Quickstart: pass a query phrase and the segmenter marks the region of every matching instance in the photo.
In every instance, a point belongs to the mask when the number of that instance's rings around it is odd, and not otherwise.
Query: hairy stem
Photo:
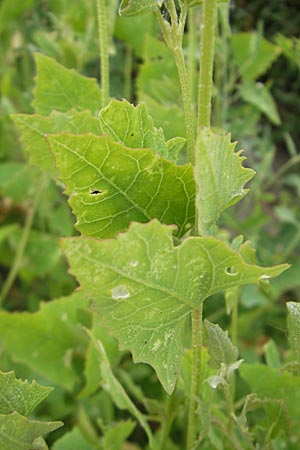
[[[108,20],[107,21],[106,0],[97,0],[98,31],[99,44],[100,54],[100,71],[101,77],[102,99],[102,107],[104,107],[109,103],[110,90],[109,67],[108,37],[108,30],[107,26]]]
[[[198,405],[197,398],[198,395],[201,377],[201,359],[202,337],[202,303],[199,308],[194,310],[192,314],[192,353],[193,351],[192,360],[192,375],[189,410],[188,423],[187,440],[187,444],[186,449],[189,450],[195,449],[194,448],[196,437],[196,429],[197,409]]]
[[[0,308],[1,308],[18,274],[21,264],[24,253],[28,240],[30,231],[32,227],[33,221],[45,184],[45,178],[43,178],[37,191],[32,204],[28,210],[22,234],[17,249],[14,260],[9,272],[8,276],[5,281],[2,287],[0,295]]]
[[[209,127],[211,122],[211,104],[212,98],[213,76],[214,48],[217,11],[217,0],[203,0],[203,5],[201,25],[201,35],[200,58],[199,87],[198,85],[198,128],[205,126]]]

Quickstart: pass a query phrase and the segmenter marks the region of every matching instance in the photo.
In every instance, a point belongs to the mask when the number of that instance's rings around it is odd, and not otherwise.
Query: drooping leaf
[[[62,132],[71,132],[75,134],[80,134],[89,132],[98,135],[100,131],[98,119],[93,117],[91,113],[87,111],[81,112],[71,111],[64,113],[53,111],[49,117],[36,114],[31,115],[23,114],[16,114],[11,117],[21,132],[21,139],[31,163],[36,165],[52,176],[57,177],[57,170],[55,166],[54,159],[47,142],[45,138],[47,134]]]
[[[276,125],[280,125],[281,121],[276,105],[271,94],[267,88],[261,83],[248,82],[242,84],[239,88],[240,96],[246,101],[268,117],[272,123]]]
[[[129,420],[125,422],[123,421],[118,422],[117,424],[110,427],[105,433],[103,440],[103,448],[109,450],[122,450],[122,445],[124,442],[130,435],[135,427],[135,422]]]
[[[163,1],[164,0],[122,0],[119,10],[120,15],[127,16],[133,16],[152,12],[157,11],[160,6],[162,5]]]
[[[19,449],[26,450],[31,450],[34,440],[41,436],[44,436],[62,426],[63,422],[43,422],[30,420],[15,412],[14,413],[7,415],[0,414],[0,448],[4,450],[15,450]]]
[[[0,372],[0,396],[1,400],[0,407],[0,414],[10,414],[16,411],[21,415],[28,416],[35,407],[47,397],[52,390],[52,388],[39,385],[34,381],[31,383],[15,378],[15,374],[11,372],[6,373]]]
[[[205,328],[207,332],[208,340],[208,349],[210,357],[211,358],[209,362],[210,366],[217,369],[220,369],[222,365],[229,366],[237,361],[238,353],[238,349],[232,343],[228,336],[228,332],[223,330],[219,325],[210,322],[206,320],[205,323]]]
[[[292,348],[297,359],[300,361],[300,303],[292,302],[287,302],[288,314],[288,320],[287,320],[289,336],[289,340]]]
[[[41,304],[40,310],[35,313],[23,312],[19,313],[0,312],[0,325],[1,333],[0,340],[5,350],[11,353],[11,357],[16,361],[24,363],[47,379],[68,389],[72,389],[78,380],[78,375],[73,360],[75,353],[83,350],[86,344],[86,339],[82,331],[82,327],[78,316],[80,308],[85,308],[87,304],[81,294],[76,293],[68,297]]]
[[[231,43],[234,57],[238,67],[238,69],[244,80],[250,81],[256,79],[261,75],[265,73],[266,71],[279,55],[280,51],[277,46],[272,44],[257,33],[239,33],[231,35]]]
[[[141,103],[136,107],[125,100],[121,101],[116,100],[112,100],[109,105],[100,111],[100,127],[103,134],[108,134],[114,142],[118,142],[130,148],[150,148],[164,158],[171,159],[169,153],[169,147],[172,147],[176,141],[172,140],[173,142],[169,146],[165,139],[162,128],[155,128],[151,117],[148,112],[145,104]],[[182,138],[178,138],[182,147],[182,142]]]
[[[101,92],[95,79],[84,77],[72,69],[67,69],[53,59],[41,54],[35,53],[35,59],[37,68],[36,85],[34,92],[35,97],[33,104],[37,113],[44,115],[48,115],[54,110],[66,112],[73,108],[79,111],[89,110],[95,113],[100,109],[101,101]]]
[[[84,450],[94,450],[94,446],[90,443],[88,441],[83,435],[77,426],[69,432],[63,435],[60,439],[56,440],[53,446],[53,450],[73,450],[77,449]]]
[[[61,178],[66,186],[66,193],[71,194],[70,204],[78,220],[77,227],[83,234],[103,238],[112,237],[118,232],[126,229],[131,221],[146,222],[156,217],[166,224],[177,224],[179,236],[191,229],[194,215],[194,183],[191,165],[177,166],[173,163],[162,158],[149,149],[130,149],[121,144],[114,142],[107,136],[86,135],[80,136],[66,134],[48,136],[48,140],[55,155]],[[170,197],[170,185],[173,189]]]
[[[87,238],[64,239],[62,245],[71,266],[71,271],[79,280],[81,288],[92,302],[95,310],[101,314],[103,322],[120,341],[122,349],[128,349],[132,352],[135,362],[147,362],[154,367],[161,382],[168,393],[173,391],[178,373],[183,349],[181,332],[185,323],[185,319],[195,307],[199,306],[208,296],[238,284],[256,283],[263,275],[276,276],[288,266],[284,265],[271,268],[265,268],[245,263],[240,255],[227,247],[225,243],[211,237],[206,238],[192,237],[185,240],[180,246],[174,247],[172,239],[173,227],[161,225],[156,219],[147,224],[133,223],[127,233],[121,234],[115,239],[103,241]]]
[[[107,392],[111,397],[113,401],[119,409],[129,411],[137,420],[141,426],[145,431],[148,437],[151,448],[155,450],[158,448],[150,427],[149,426],[143,414],[139,411],[131,400],[122,386],[112,372],[111,367],[104,348],[100,340],[98,340],[90,334],[92,340],[98,353],[98,362],[101,374],[102,382],[102,386]]]
[[[205,234],[209,231],[210,226],[217,221],[222,211],[233,205],[245,196],[248,191],[243,186],[253,177],[254,171],[248,168],[243,167],[242,163],[245,158],[241,156],[241,152],[234,152],[236,143],[231,143],[231,138],[230,134],[217,134],[206,127],[199,131],[197,138],[196,147],[195,181],[197,186],[196,202],[199,208],[198,226],[200,231]]]

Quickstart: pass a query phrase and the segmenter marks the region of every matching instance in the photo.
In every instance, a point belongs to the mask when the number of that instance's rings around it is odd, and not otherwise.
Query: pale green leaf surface
[[[0,340],[6,351],[10,352],[14,360],[25,364],[37,373],[49,380],[67,389],[72,389],[78,380],[78,375],[73,363],[74,353],[82,351],[86,344],[86,339],[82,331],[78,316],[78,309],[86,308],[87,302],[83,298],[82,294],[76,293],[69,297],[53,300],[48,303],[41,303],[40,310],[34,313],[24,312],[19,313],[0,312],[0,327],[1,331]]]
[[[245,158],[240,155],[241,152],[234,152],[236,143],[231,143],[231,138],[230,134],[217,134],[208,128],[204,128],[198,133],[196,147],[195,179],[197,187],[196,201],[199,209],[198,226],[201,233],[207,234],[211,225],[217,221],[222,211],[233,205],[245,196],[248,191],[243,186],[254,176],[254,171],[248,168],[243,167],[242,164]]]
[[[129,437],[136,425],[136,423],[130,420],[126,421],[127,422],[121,421],[113,426],[108,430],[105,433],[103,440],[103,448],[106,450],[122,450],[122,445],[127,438]]]
[[[2,162],[0,168],[0,195],[11,198],[16,204],[31,199],[35,195],[37,186],[40,181],[40,173],[38,169],[27,164],[15,162]]]
[[[66,112],[73,108],[79,111],[89,110],[95,113],[100,109],[101,101],[101,91],[97,84],[96,79],[84,77],[72,69],[68,69],[58,63],[53,59],[41,54],[36,53],[35,58],[37,70],[37,75],[35,80],[36,84],[34,92],[35,97],[33,104],[37,113],[44,115],[48,115],[54,110]]]
[[[149,426],[143,414],[139,411],[131,400],[122,386],[114,375],[111,369],[110,363],[107,356],[104,348],[100,340],[96,339],[90,334],[92,340],[98,353],[98,361],[100,369],[102,380],[102,386],[105,391],[110,395],[113,401],[119,409],[129,411],[137,420],[141,426],[145,431],[148,437],[151,448],[155,450],[158,448],[150,427]]]
[[[101,314],[103,322],[120,341],[122,349],[129,349],[132,353],[135,361],[148,363],[154,367],[161,382],[168,393],[173,391],[178,373],[183,349],[181,335],[186,318],[190,312],[212,294],[239,284],[256,283],[263,275],[276,276],[287,267],[283,265],[272,268],[263,268],[245,263],[240,255],[227,247],[223,242],[211,237],[206,238],[192,237],[185,240],[180,246],[174,247],[172,237],[174,227],[161,225],[156,219],[147,224],[132,223],[127,233],[121,234],[115,239],[103,241],[87,238],[72,238],[63,240],[62,245],[71,266],[71,273],[77,277],[83,291],[92,302],[95,310]]]
[[[114,142],[107,136],[98,137],[93,135],[78,136],[65,134],[48,136],[48,140],[55,155],[61,178],[66,186],[66,192],[71,195],[69,202],[78,221],[76,226],[82,234],[103,238],[112,237],[118,232],[126,229],[131,221],[146,222],[155,217],[167,224],[174,224],[178,226],[178,234],[182,235],[191,228],[194,218],[194,183],[191,165],[179,166],[158,156],[155,152],[148,149],[130,149],[121,144]],[[170,185],[172,190],[172,195],[170,195]]]
[[[206,320],[205,323],[205,327],[207,332],[208,340],[208,349],[210,357],[209,365],[216,369],[220,369],[222,365],[229,366],[237,361],[238,355],[238,349],[232,343],[228,336],[228,332],[223,330],[219,325],[210,322]]]
[[[9,414],[15,411],[24,416],[28,416],[35,407],[47,397],[52,390],[52,388],[43,386],[38,384],[34,381],[31,383],[15,378],[15,374],[11,372],[6,373],[0,372],[0,396],[1,400],[0,405],[0,414]]]
[[[16,114],[11,116],[21,133],[21,139],[27,154],[31,163],[38,166],[52,176],[57,177],[57,170],[55,166],[54,158],[51,152],[48,144],[45,138],[47,134],[62,132],[71,132],[75,134],[91,133],[96,134],[100,133],[99,123],[97,118],[93,117],[91,113],[87,111],[81,112],[71,111],[64,113],[53,111],[49,117],[36,114],[31,115],[23,114]]]
[[[261,83],[248,82],[242,84],[239,88],[240,96],[246,101],[268,117],[271,122],[276,125],[280,125],[281,121],[276,105],[272,96],[268,89]]]
[[[41,436],[44,436],[62,426],[63,422],[43,422],[30,420],[15,412],[9,415],[4,415],[0,414],[0,448],[4,450],[30,450],[34,440]]]
[[[78,427],[75,427],[69,432],[63,435],[60,439],[56,440],[52,448],[54,450],[94,450],[95,447],[88,442],[80,431]]]
[[[292,302],[287,302],[288,314],[288,318],[287,322],[289,335],[289,340],[296,357],[300,362],[300,303]]]
[[[234,57],[238,67],[239,72],[243,76],[244,80],[254,80],[263,75],[280,54],[280,49],[276,46],[272,44],[257,33],[239,33],[231,35],[231,44]]]
[[[147,110],[146,105],[142,103],[137,106],[131,104],[125,100],[121,101],[116,100],[112,100],[107,107],[101,110],[99,115],[100,123],[100,127],[103,134],[107,134],[116,142],[118,142],[130,148],[150,148],[161,156],[169,159],[169,148],[165,140],[164,134],[161,128],[155,128],[152,119]],[[181,138],[180,143],[183,143]]]
[[[158,7],[162,5],[163,1],[164,0],[122,0],[119,10],[120,15],[125,16],[132,16],[149,13],[158,10]]]
[[[239,373],[248,384],[252,392],[254,392],[262,399],[266,398],[273,399],[283,400],[286,404],[290,415],[293,420],[299,420],[300,410],[300,378],[286,372],[280,373],[277,369],[261,364],[248,364],[244,363],[239,369]]]
[[[101,374],[97,368],[98,354],[97,350],[91,340],[89,343],[85,364],[85,384],[84,388],[80,393],[80,397],[87,397],[95,392],[99,387],[101,379]],[[107,334],[107,330],[104,328],[99,319],[99,315],[95,313],[93,315],[93,324],[90,332],[95,338],[100,340],[104,346],[105,350],[110,362],[114,367],[121,358],[122,354],[118,348],[118,344],[115,338]]]

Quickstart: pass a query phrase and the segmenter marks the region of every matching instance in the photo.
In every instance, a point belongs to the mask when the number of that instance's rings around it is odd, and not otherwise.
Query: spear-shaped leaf
[[[207,128],[203,128],[199,132],[196,145],[197,149],[196,155],[195,174],[195,180],[197,187],[196,201],[199,209],[198,222],[198,228],[202,234],[208,234],[210,226],[217,221],[222,211],[233,205],[245,196],[247,192],[244,186],[254,175],[254,171],[248,168],[243,167],[242,163],[245,157],[240,156],[241,152],[233,152],[237,143],[231,143],[230,134],[217,134]]]
[[[79,280],[81,287],[93,303],[94,309],[101,314],[103,322],[120,341],[122,349],[128,349],[132,352],[135,362],[147,362],[154,367],[161,382],[168,393],[173,391],[179,370],[183,349],[182,332],[186,317],[210,295],[239,284],[256,283],[263,276],[277,276],[288,266],[284,265],[269,268],[265,268],[246,263],[241,255],[227,247],[225,243],[211,237],[204,238],[196,237],[187,238],[181,245],[174,247],[172,237],[174,227],[161,225],[156,219],[147,224],[133,223],[127,232],[119,235],[116,239],[101,241],[89,238],[72,238],[64,240],[62,245],[71,266],[71,271]]]

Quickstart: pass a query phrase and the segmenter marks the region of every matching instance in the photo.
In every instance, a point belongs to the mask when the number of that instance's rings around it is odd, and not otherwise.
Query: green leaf
[[[102,381],[102,386],[105,391],[110,395],[113,401],[119,409],[129,411],[137,420],[141,426],[145,431],[148,437],[151,448],[155,450],[158,448],[154,438],[151,430],[144,416],[136,407],[127,394],[122,386],[119,382],[115,377],[111,369],[111,367],[104,348],[101,342],[93,337],[92,334],[89,333],[92,340],[98,353],[98,361],[101,373]]]
[[[46,303],[41,303],[40,310],[35,313],[24,312],[20,313],[9,313],[4,311],[0,312],[0,325],[1,333],[0,340],[3,346],[11,355],[14,360],[26,364],[33,370],[49,380],[67,389],[72,389],[79,378],[73,360],[75,354],[83,351],[86,341],[78,316],[79,308],[86,308],[87,302],[82,298],[82,294],[75,293],[70,297],[63,298]]]
[[[94,450],[95,447],[88,442],[80,431],[78,427],[74,427],[71,431],[67,433],[61,438],[56,441],[55,442],[52,448],[54,450],[73,450],[77,449],[84,450]]]
[[[248,384],[252,392],[256,393],[261,399],[265,398],[283,400],[286,404],[290,415],[292,419],[297,420],[300,414],[300,378],[286,372],[282,373],[276,369],[262,364],[248,364],[244,363],[239,369],[239,373]]]
[[[271,338],[264,346],[264,351],[267,365],[274,368],[278,368],[282,367],[282,365],[279,351],[275,343]]]
[[[164,0],[122,0],[119,10],[120,15],[127,16],[132,16],[149,13],[152,12],[157,11],[160,6],[162,5],[163,1]]]
[[[37,68],[36,85],[34,92],[35,97],[33,104],[37,113],[44,115],[48,115],[54,110],[66,112],[73,108],[79,111],[89,110],[95,113],[100,109],[101,101],[101,92],[97,84],[96,79],[88,78],[81,75],[72,69],[67,69],[52,59],[44,55],[36,53],[35,58]]]
[[[205,319],[205,328],[207,332],[208,340],[208,349],[210,357],[209,365],[216,369],[220,369],[222,365],[229,366],[237,361],[238,355],[238,349],[232,343],[228,336],[228,332],[223,330],[219,325],[210,322]]]
[[[41,436],[44,436],[62,426],[63,422],[48,422],[32,421],[15,412],[9,415],[0,415],[0,448],[7,450],[31,450],[34,440]]]
[[[230,134],[217,134],[208,128],[204,128],[198,133],[196,146],[197,150],[196,154],[195,175],[195,179],[197,187],[196,201],[198,205],[200,213],[198,219],[198,226],[200,231],[207,234],[211,225],[217,221],[222,211],[233,205],[245,196],[248,190],[244,189],[244,185],[254,176],[254,171],[248,168],[243,167],[242,164],[245,158],[241,156],[241,151],[233,152],[237,143],[231,143],[231,138]]]
[[[31,383],[15,378],[15,374],[12,372],[4,373],[0,371],[0,395],[1,399],[0,408],[0,414],[9,414],[15,411],[24,416],[28,416],[35,407],[45,399],[52,390],[52,388],[39,385],[34,381]]]
[[[82,234],[105,238],[114,236],[117,232],[125,230],[131,221],[146,222],[156,217],[167,224],[176,224],[178,228],[178,235],[181,236],[191,228],[194,217],[194,184],[191,165],[179,166],[160,157],[150,149],[130,149],[121,144],[112,141],[109,137],[88,135],[78,136],[66,134],[49,136],[48,139],[56,159],[62,181],[66,184],[66,193],[71,194],[70,204],[78,220],[76,225]],[[172,198],[170,194],[170,185],[172,189]]]
[[[276,276],[288,266],[284,265],[271,268],[263,268],[245,263],[240,255],[227,247],[225,243],[211,237],[206,238],[192,237],[185,240],[180,246],[174,247],[172,237],[174,227],[161,225],[156,219],[147,224],[133,223],[127,233],[121,234],[115,239],[103,241],[87,238],[64,239],[62,245],[71,266],[71,271],[78,279],[82,289],[92,302],[95,310],[101,314],[103,322],[120,341],[122,349],[128,349],[132,352],[135,362],[144,362],[153,366],[161,382],[168,393],[173,391],[178,373],[183,350],[182,333],[185,321],[193,309],[199,306],[208,296],[238,284],[255,283],[263,276]]]
[[[0,195],[10,198],[16,203],[20,203],[29,199],[35,195],[37,186],[40,179],[40,172],[35,168],[24,163],[10,162],[1,163],[0,170]]]
[[[295,37],[289,38],[283,35],[280,35],[280,34],[276,36],[276,43],[279,45],[283,52],[285,56],[295,63],[298,67],[299,71],[300,69],[300,39]]]
[[[292,348],[297,359],[300,361],[300,303],[292,302],[287,302],[288,313],[288,317],[287,321],[289,336],[289,340]]]
[[[276,105],[268,89],[261,83],[248,82],[243,84],[239,87],[239,91],[242,98],[247,102],[252,105],[268,117],[271,122],[276,125],[280,125],[281,121]]]
[[[31,115],[23,114],[16,114],[11,116],[21,133],[21,139],[31,163],[36,165],[53,177],[57,177],[57,170],[55,166],[54,158],[49,148],[49,146],[45,138],[47,134],[62,132],[71,132],[75,134],[81,134],[89,132],[98,135],[100,131],[98,119],[92,116],[90,112],[86,111],[82,112],[71,111],[64,113],[53,111],[49,117],[47,117],[35,114]]]
[[[136,107],[125,100],[121,101],[116,100],[112,100],[107,107],[101,110],[99,115],[102,134],[108,134],[113,141],[121,143],[130,148],[150,148],[161,156],[170,159],[169,154],[169,147],[171,148],[178,143],[178,141],[173,141],[167,145],[162,128],[155,128],[152,119],[147,110],[145,104],[141,103]],[[182,148],[182,138],[179,138],[179,144]]]
[[[238,33],[231,35],[231,43],[233,52],[238,68],[239,72],[245,80],[249,81],[254,80],[265,73],[272,63],[276,60],[280,53],[278,47],[272,44],[257,33]]]
[[[136,423],[130,420],[125,422],[123,421],[119,422],[115,425],[111,426],[109,430],[106,431],[103,440],[103,448],[106,450],[121,450],[124,442],[130,435],[135,427]]]

